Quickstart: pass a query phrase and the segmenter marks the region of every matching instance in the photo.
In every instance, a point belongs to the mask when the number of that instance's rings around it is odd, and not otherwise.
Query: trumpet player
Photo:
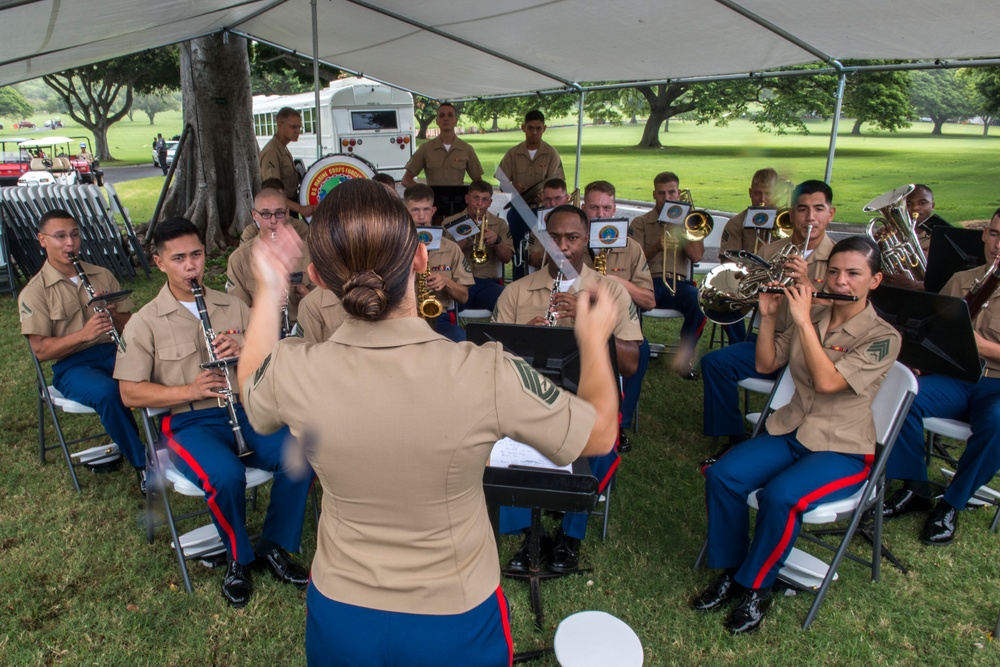
[[[53,361],[53,386],[66,397],[93,408],[99,415],[102,424],[138,475],[140,493],[146,493],[145,449],[132,413],[122,402],[117,383],[112,379],[116,346],[109,334],[113,331],[120,333],[129,319],[133,303],[129,298],[108,304],[98,313],[91,304],[91,298],[71,261],[80,251],[80,232],[75,218],[66,210],[52,209],[39,219],[37,238],[46,255],[42,269],[27,284],[18,297],[21,330],[39,361]],[[121,288],[114,276],[102,267],[80,262],[87,279],[97,294],[116,292]]]
[[[273,242],[278,228],[289,224],[289,212],[285,205],[285,198],[283,192],[265,187],[256,196],[251,214],[261,233],[246,243],[241,244],[229,257],[227,265],[227,278],[226,289],[227,293],[238,298],[248,306],[252,306],[257,287],[252,270],[252,257],[256,244]],[[305,272],[310,260],[307,251],[297,264],[295,273],[302,278],[290,286],[285,306],[288,315],[283,325],[289,330],[283,331],[287,335],[297,320],[298,303],[315,287]]]
[[[653,210],[632,220],[628,234],[641,245],[651,270],[654,285],[655,307],[680,311],[684,314],[679,347],[673,363],[673,371],[686,380],[696,380],[698,376],[693,367],[696,344],[707,320],[699,308],[697,286],[690,278],[691,264],[701,260],[704,253],[703,241],[686,241],[678,231],[672,236],[665,235],[664,225],[658,221],[666,201],[676,201],[680,198],[679,178],[674,172],[662,172],[654,177],[653,197],[655,204]],[[664,248],[664,236],[677,247]]]
[[[772,242],[761,249],[761,256],[767,261],[780,254],[790,257],[784,262],[783,276],[819,292],[826,278],[828,260],[834,244],[825,232],[835,213],[832,189],[823,181],[809,180],[800,184],[793,190],[791,214],[793,229],[791,238]],[[773,379],[777,375],[758,373],[755,366],[755,339],[746,342],[734,344],[709,353],[701,361],[704,384],[704,434],[710,437],[727,437],[729,447],[747,438],[739,403],[738,381],[751,377]],[[775,333],[780,334],[792,325],[786,303],[775,314]],[[797,249],[790,253],[789,244]]]
[[[513,242],[507,222],[489,212],[492,203],[493,187],[484,180],[476,180],[471,183],[465,199],[467,206],[466,210],[444,220],[443,225],[447,229],[450,224],[467,217],[476,222],[481,232],[457,242],[473,270],[474,283],[469,289],[467,307],[471,309],[484,309],[492,311],[503,288],[503,265],[512,260],[514,249]],[[485,253],[484,261],[476,264],[474,256],[476,252]]]
[[[219,369],[202,370],[201,364],[208,360],[204,341],[208,332],[197,312],[191,281],[203,282],[206,250],[196,227],[186,219],[172,219],[159,224],[154,230],[155,262],[168,280],[155,298],[135,314],[124,331],[125,350],[118,353],[114,377],[119,380],[122,398],[127,407],[170,408],[160,425],[170,460],[187,479],[203,490],[211,518],[225,546],[229,561],[222,582],[222,595],[232,607],[245,607],[252,593],[251,568],[264,569],[283,582],[305,589],[308,577],[306,570],[288,555],[299,550],[304,512],[312,476],[291,475],[283,465],[283,445],[289,436],[287,427],[267,436],[254,432],[240,404],[234,406],[242,434],[253,453],[239,459],[227,407],[219,402],[231,388],[232,400],[238,400],[239,388],[232,372],[231,385]],[[204,287],[204,299],[214,335],[212,342],[217,359],[238,357],[250,311],[238,298]],[[246,465],[274,472],[269,505],[259,541],[253,546],[245,525]]]
[[[466,340],[464,329],[457,324],[453,303],[464,304],[468,301],[470,288],[474,283],[472,269],[458,244],[442,236],[439,249],[428,251],[428,268],[429,274],[426,279],[427,288],[431,289],[443,308],[434,325],[434,330],[457,343]],[[431,226],[436,209],[434,205],[434,192],[428,185],[417,184],[406,189],[403,199],[404,204],[417,226]]]

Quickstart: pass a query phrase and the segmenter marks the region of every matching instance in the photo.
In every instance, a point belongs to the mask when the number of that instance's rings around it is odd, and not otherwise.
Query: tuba
[[[714,218],[705,210],[697,210],[693,208],[693,201],[690,189],[681,189],[678,201],[691,205],[692,209],[684,219],[682,236],[687,242],[701,242],[710,235],[714,226]],[[672,281],[667,282],[667,257],[669,248],[673,261],[673,268],[676,270],[678,256],[681,244],[672,234],[668,224],[663,224],[662,250],[662,256],[661,278],[671,294],[675,294],[675,287]]]
[[[906,208],[906,198],[916,187],[910,184],[885,193],[869,202],[862,210],[868,213],[878,213],[879,217],[872,218],[866,228],[866,235],[879,245],[882,255],[882,269],[888,274],[894,276],[902,275],[916,281],[923,281],[926,272],[927,261],[916,235],[915,225]],[[881,228],[875,229],[880,222]]]

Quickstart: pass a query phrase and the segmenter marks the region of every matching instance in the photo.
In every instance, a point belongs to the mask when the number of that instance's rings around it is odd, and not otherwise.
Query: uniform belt
[[[1000,378],[1000,370],[987,368],[984,369],[982,377],[987,378]]]
[[[674,279],[678,281],[690,282],[689,277],[685,274],[668,272],[660,276],[654,276],[654,279]]]
[[[180,414],[196,410],[211,408],[220,408],[218,399],[211,398],[209,399],[205,399],[194,402],[187,403],[172,407],[170,411],[172,415]],[[240,401],[236,401],[237,405]]]

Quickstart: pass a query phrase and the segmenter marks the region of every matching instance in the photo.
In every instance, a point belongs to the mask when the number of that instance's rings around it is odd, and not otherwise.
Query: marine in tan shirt
[[[341,301],[330,289],[318,288],[311,291],[301,302],[298,309],[297,334],[308,342],[321,342],[326,340],[343,324],[347,316]]]
[[[313,210],[312,206],[299,204],[299,176],[294,166],[294,160],[287,146],[298,139],[302,130],[302,118],[299,112],[289,107],[283,107],[276,115],[276,129],[275,134],[262,149],[259,156],[260,176],[262,182],[272,178],[281,180],[286,198],[288,209],[304,217],[311,217]]]
[[[521,129],[525,136],[525,141],[509,149],[500,162],[500,168],[528,204],[534,206],[539,205],[543,187],[547,181],[553,178],[565,179],[561,158],[554,148],[541,139],[546,129],[543,112],[534,110],[527,113]]]
[[[455,130],[457,123],[457,114],[454,105],[446,103],[440,105],[435,119],[441,132],[437,137],[421,145],[406,164],[402,183],[405,188],[416,184],[415,178],[423,171],[427,184],[433,186],[462,185],[466,174],[474,181],[481,179],[485,172],[472,146],[457,137]]]
[[[772,230],[761,230],[745,227],[747,208],[732,217],[726,224],[720,239],[720,261],[724,261],[722,252],[742,250],[758,254],[761,247],[777,239]],[[779,207],[777,190],[778,174],[773,168],[764,168],[754,173],[748,193],[751,207],[761,208],[766,207]]]

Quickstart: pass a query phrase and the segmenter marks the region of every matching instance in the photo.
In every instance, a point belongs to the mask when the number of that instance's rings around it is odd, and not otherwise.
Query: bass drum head
[[[356,155],[346,154],[332,154],[322,158],[309,167],[304,176],[300,188],[299,203],[304,206],[317,206],[325,195],[338,185],[350,179],[361,178],[369,179],[374,177],[376,171],[373,165],[366,160]]]

